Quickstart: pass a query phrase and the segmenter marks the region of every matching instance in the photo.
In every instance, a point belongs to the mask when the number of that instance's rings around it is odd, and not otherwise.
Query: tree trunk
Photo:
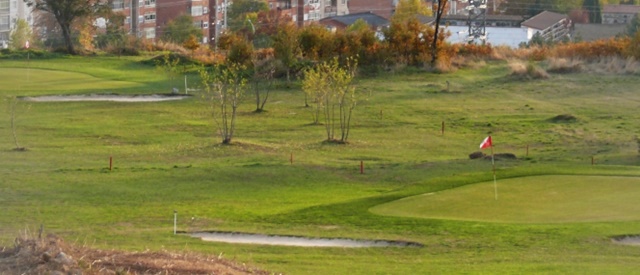
[[[63,22],[59,22],[62,30],[63,37],[69,54],[75,54],[73,43],[71,39],[70,23]]]

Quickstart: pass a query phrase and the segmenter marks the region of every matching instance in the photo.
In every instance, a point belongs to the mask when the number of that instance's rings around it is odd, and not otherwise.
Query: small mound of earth
[[[17,238],[13,248],[7,247],[0,248],[0,274],[273,274],[273,273],[255,269],[216,257],[208,257],[194,254],[184,255],[165,252],[133,252],[105,251],[70,245],[54,235],[50,235],[42,239],[33,239]]]
[[[562,115],[558,115],[548,120],[551,122],[556,123],[564,123],[573,122],[577,121],[577,118],[575,116],[568,114],[560,114]]]
[[[512,153],[496,153],[498,154],[494,154],[493,158],[496,160],[513,160],[517,159],[516,155]],[[472,159],[486,159],[491,160],[492,156],[491,155],[487,155],[480,151],[477,151],[470,154],[469,153],[469,158]]]
[[[22,97],[21,100],[36,102],[69,102],[92,101],[101,101],[124,102],[154,102],[178,100],[185,99],[191,97],[190,95],[174,94],[162,94],[140,95],[128,95],[106,94],[91,94],[89,95],[58,95],[48,96],[26,97]]]

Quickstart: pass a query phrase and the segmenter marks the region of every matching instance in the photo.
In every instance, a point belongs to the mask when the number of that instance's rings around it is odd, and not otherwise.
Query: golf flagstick
[[[493,145],[491,136],[489,135],[484,139],[480,145],[480,149],[485,149],[488,147],[492,148],[491,149],[491,154],[492,166],[494,182],[494,195],[496,201],[498,198],[497,182],[496,178],[496,174],[495,163]]]

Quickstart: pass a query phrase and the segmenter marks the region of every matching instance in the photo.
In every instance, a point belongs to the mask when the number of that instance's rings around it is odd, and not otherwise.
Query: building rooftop
[[[567,15],[546,11],[544,11],[521,23],[521,25],[535,29],[542,30],[552,26],[558,22],[564,19],[568,19]]]

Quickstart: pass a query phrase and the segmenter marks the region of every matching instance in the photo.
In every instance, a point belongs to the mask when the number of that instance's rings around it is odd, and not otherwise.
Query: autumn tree
[[[67,50],[71,54],[75,54],[76,52],[72,38],[72,31],[71,26],[77,19],[85,17],[103,9],[108,8],[108,4],[106,2],[90,0],[24,0],[28,6],[32,7],[36,10],[52,14],[61,29],[63,37]]]
[[[416,19],[409,19],[403,22],[402,21],[392,20],[390,27],[385,29],[384,33],[386,45],[388,48],[389,52],[394,54],[393,59],[398,63],[402,63],[412,65],[417,65],[427,60],[430,54],[430,50],[434,36],[434,28],[430,26],[421,23]]]
[[[201,68],[199,71],[202,83],[205,88],[204,100],[209,104],[212,112],[212,117],[217,126],[219,134],[223,144],[230,144],[234,136],[238,109],[244,97],[247,83],[246,68],[235,64],[226,66],[222,65],[218,65],[208,68]]]
[[[312,24],[308,26],[305,26],[299,34],[299,39],[302,55],[306,58],[317,61],[320,60],[329,60],[335,55],[334,49],[335,45],[333,40],[334,36],[327,28],[319,24]]]
[[[394,14],[392,16],[392,20],[404,21],[410,19],[417,19],[417,16],[421,15],[424,16],[431,16],[432,12],[430,8],[426,5],[425,1],[421,0],[401,0],[397,2]]]

